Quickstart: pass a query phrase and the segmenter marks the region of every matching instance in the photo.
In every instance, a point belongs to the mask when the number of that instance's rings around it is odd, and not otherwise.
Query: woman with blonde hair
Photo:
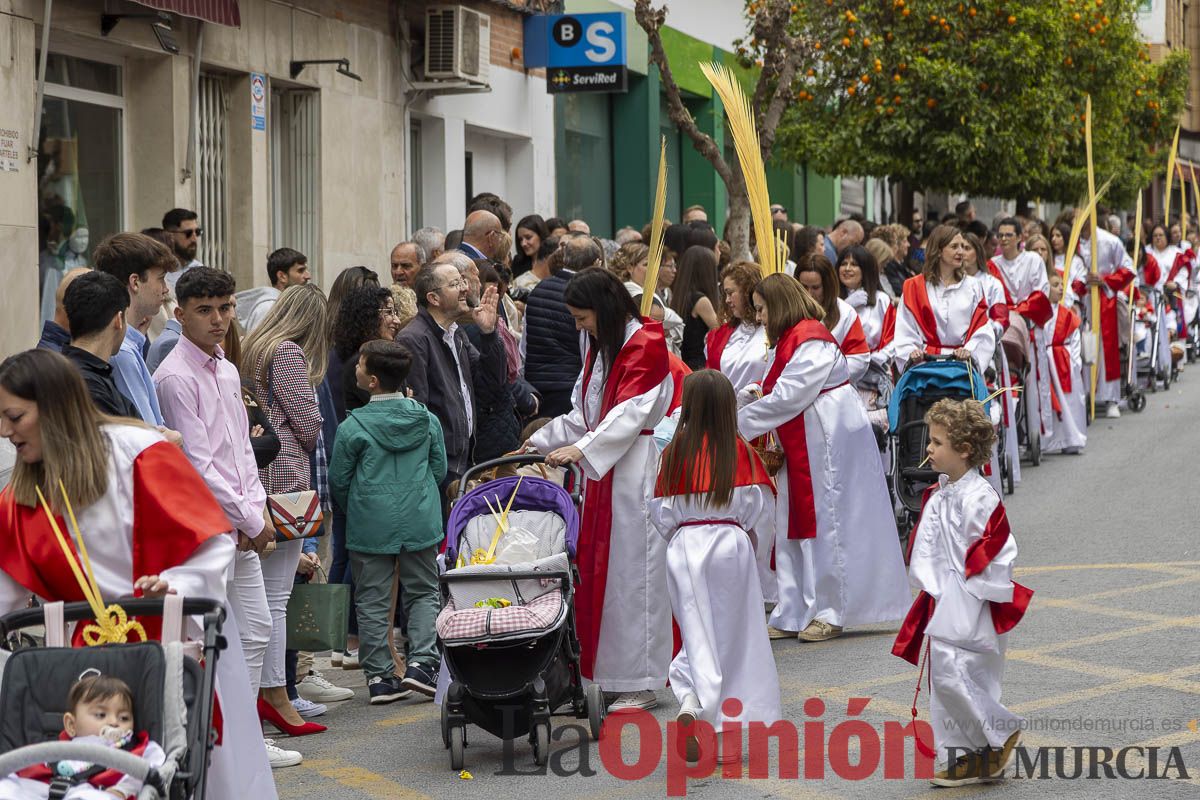
[[[69,499],[102,597],[159,596],[171,593],[226,602],[226,575],[235,554],[233,528],[211,492],[179,447],[168,443],[159,432],[134,420],[109,418],[97,412],[78,372],[62,355],[46,350],[27,350],[0,362],[0,434],[16,448],[16,462],[9,485],[0,494],[0,615],[26,607],[33,596],[44,602],[84,600],[84,593],[58,546],[52,524],[41,506],[40,491],[65,536],[72,536],[63,491]],[[224,634],[228,649],[217,664],[217,688],[224,721],[222,739],[213,752],[208,781],[210,797],[251,797],[274,800],[276,793],[261,732],[252,711],[252,697],[235,614],[227,609]],[[157,638],[156,620],[142,620],[152,638]]]
[[[287,287],[267,315],[243,343],[243,374],[254,381],[255,395],[263,402],[281,445],[278,457],[258,474],[268,495],[308,491],[311,487],[312,457],[323,459],[322,420],[315,388],[321,384],[328,364],[327,305],[323,293],[312,283]],[[262,570],[273,627],[264,664],[258,708],[260,717],[285,733],[295,736],[323,732],[325,727],[302,719],[291,703],[286,692],[285,662],[287,605],[303,544],[301,540],[281,541],[270,558],[263,561]],[[325,497],[321,497],[321,508],[330,508]]]
[[[903,370],[908,364],[922,361],[927,353],[937,355],[952,354],[961,360],[973,359],[980,373],[990,365],[997,342],[995,329],[989,323],[988,304],[982,283],[964,271],[964,260],[970,246],[961,230],[951,225],[939,225],[930,235],[926,244],[926,260],[922,274],[905,281],[897,317],[894,350],[897,368]]]
[[[900,619],[906,612],[910,598],[899,541],[875,436],[856,390],[849,383],[849,367],[835,339],[821,322],[824,311],[791,276],[777,274],[766,277],[752,292],[759,323],[765,327],[773,349],[762,387],[753,384],[739,392],[738,426],[742,436],[751,440],[773,433],[782,451],[784,464],[777,477],[778,493],[775,520],[775,558],[779,600],[770,618],[771,638],[796,637],[802,641],[822,641],[840,636],[844,628]]]

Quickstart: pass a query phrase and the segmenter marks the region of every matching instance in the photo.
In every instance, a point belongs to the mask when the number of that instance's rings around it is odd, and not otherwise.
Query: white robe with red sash
[[[1039,420],[1040,433],[1045,434],[1051,422],[1049,408],[1044,404],[1049,402],[1048,363],[1045,343],[1041,335],[1041,329],[1053,313],[1048,299],[1049,287],[1046,265],[1039,254],[1029,251],[1024,251],[1011,261],[1000,254],[988,260],[987,270],[1002,286],[1009,311],[1010,325],[1018,316],[1023,325],[1027,323],[1032,327],[1025,335],[1029,340],[1030,365],[1025,380],[1028,385],[1019,399],[1009,394],[1009,402],[1027,402],[1030,420]]]
[[[831,328],[831,333],[846,359],[850,382],[856,385],[865,375],[870,365],[872,354],[863,326],[854,307],[841,298],[837,298],[839,317],[838,322]]]
[[[228,522],[218,503],[181,450],[166,442],[157,431],[123,424],[106,424],[101,430],[110,450],[108,487],[104,496],[85,508],[74,508],[98,585],[105,600],[132,596],[135,579],[157,573],[181,596],[226,599],[226,574],[235,552]],[[222,722],[222,743],[215,748],[209,773],[208,798],[252,797],[256,800],[274,800],[276,793],[247,677],[234,615],[228,613],[223,631],[229,647],[221,654],[216,672]],[[31,594],[48,601],[82,601],[84,596],[42,510],[18,505],[7,488],[0,496],[0,614],[24,607]],[[157,618],[143,621],[152,637],[160,628]],[[60,516],[59,528],[74,539]]]
[[[754,535],[763,522],[773,526],[775,501],[773,484],[757,455],[741,442],[732,498],[727,507],[709,507],[704,504],[708,476],[692,471],[686,480],[669,487],[661,472],[650,507],[651,521],[667,541],[667,579],[672,611],[681,631],[682,647],[670,665],[670,686],[681,703],[687,694],[695,694],[702,708],[701,718],[716,726],[728,720],[771,724],[782,717],[778,676],[763,614],[763,601],[757,574]],[[725,700],[732,698],[742,702],[742,713],[728,716],[720,710]]]
[[[1059,305],[1054,307],[1053,316],[1042,332],[1049,345],[1053,394],[1046,402],[1052,411],[1053,419],[1043,446],[1044,451],[1057,451],[1070,447],[1084,447],[1086,443],[1086,395],[1085,384],[1082,380],[1081,337],[1079,317],[1069,306]]]
[[[777,343],[762,389],[763,396],[739,409],[739,432],[749,440],[775,430],[786,460],[776,479],[779,492],[776,508],[775,547],[778,601],[769,622],[779,629],[800,631],[816,618],[836,626],[856,626],[899,619],[909,603],[903,561],[877,443],[858,393],[850,384],[845,358],[822,323],[807,319],[790,328]]]
[[[999,494],[973,469],[956,482],[949,482],[944,474],[929,492],[911,543],[909,573],[912,587],[919,591],[891,651],[915,665],[920,663],[925,636],[929,641],[930,721],[939,758],[945,760],[948,748],[1001,747],[1022,721],[1000,703],[1007,632],[1019,622],[1033,593],[1011,580],[1017,550]]]
[[[987,270],[973,276],[982,284],[990,318],[999,344],[1010,321],[1010,315],[1004,283]],[[1016,418],[1016,398],[1014,393],[1008,391],[998,399],[1004,424],[1005,446],[1007,453],[1014,454],[1018,452],[1018,442],[1016,426],[1012,423]],[[998,386],[1013,386],[1005,349],[1001,346],[994,350],[995,361],[999,364]],[[1001,487],[997,449],[994,445],[992,459],[986,474],[998,492]],[[1020,458],[1010,458],[1014,485],[1021,482]]]
[[[1119,401],[1121,384],[1125,373],[1124,363],[1119,356],[1120,343],[1117,316],[1117,292],[1127,294],[1129,283],[1133,280],[1132,261],[1119,238],[1101,228],[1097,232],[1098,263],[1095,271],[1102,281],[1098,314],[1099,320],[1100,346],[1097,351],[1099,360],[1095,401],[1099,404]],[[1088,270],[1092,271],[1090,242],[1081,239],[1079,243],[1080,256]],[[1090,290],[1082,296],[1085,306],[1089,304]],[[1096,328],[1093,320],[1093,333]]]
[[[709,332],[706,339],[706,368],[719,370],[730,380],[736,392],[753,383],[761,383],[766,371],[769,344],[763,327],[753,323],[742,322],[738,323],[727,323]]]
[[[959,283],[948,285],[929,285],[922,274],[905,280],[900,307],[897,314],[894,348],[897,368],[903,370],[913,350],[936,355],[947,355],[959,348],[965,348],[971,353],[977,370],[982,372],[991,364],[997,341],[994,327],[989,324],[988,307],[983,285],[975,276],[966,275]]]
[[[647,504],[653,492],[658,454],[651,432],[667,413],[674,391],[661,324],[630,321],[625,330],[625,344],[611,371],[597,352],[589,351],[573,393],[573,411],[555,419],[531,437],[531,442],[542,454],[572,444],[584,452],[580,465],[587,476],[578,552],[581,580],[576,596],[576,613],[581,645],[583,674],[613,693],[660,689],[666,683],[673,636],[666,575],[665,544],[649,523]]]
[[[1068,304],[1074,307],[1078,313],[1082,311],[1082,299],[1087,295],[1085,282],[1087,275],[1087,268],[1080,256],[1076,255],[1072,259],[1069,280],[1065,281],[1064,292]],[[1065,258],[1064,254],[1056,254],[1054,258],[1054,268],[1059,275],[1063,277]],[[1080,313],[1081,319],[1085,319],[1084,314]]]

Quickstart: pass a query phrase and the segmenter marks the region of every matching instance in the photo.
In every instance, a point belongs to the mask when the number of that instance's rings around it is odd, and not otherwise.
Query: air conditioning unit
[[[425,78],[429,80],[464,81],[474,84],[487,85],[490,68],[490,16],[476,10],[456,5],[432,5],[426,9]]]

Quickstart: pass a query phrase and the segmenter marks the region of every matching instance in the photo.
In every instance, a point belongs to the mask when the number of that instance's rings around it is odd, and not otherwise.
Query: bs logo
[[[561,48],[572,48],[585,41],[588,46],[583,52],[588,61],[598,65],[606,64],[616,55],[618,50],[614,27],[610,22],[603,20],[590,21],[585,28],[576,17],[565,16],[555,22],[552,31],[553,41]]]

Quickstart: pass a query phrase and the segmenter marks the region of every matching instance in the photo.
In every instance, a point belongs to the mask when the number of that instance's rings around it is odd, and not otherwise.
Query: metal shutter
[[[228,269],[228,214],[226,197],[228,90],[223,76],[201,73],[199,85],[199,109],[197,153],[197,210],[204,233],[199,243],[198,258],[205,265],[220,269]]]

